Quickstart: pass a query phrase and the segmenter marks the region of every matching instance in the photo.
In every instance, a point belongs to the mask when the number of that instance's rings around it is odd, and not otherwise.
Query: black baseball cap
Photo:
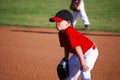
[[[70,12],[67,10],[61,10],[57,12],[56,15],[49,19],[50,22],[59,22],[63,20],[70,21],[71,21],[72,24],[73,17],[71,13],[72,12]]]

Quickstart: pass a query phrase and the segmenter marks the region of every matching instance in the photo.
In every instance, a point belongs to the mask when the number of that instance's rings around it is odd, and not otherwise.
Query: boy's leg
[[[86,52],[84,56],[86,64],[88,65],[89,69],[89,71],[85,72],[81,71],[83,72],[81,72],[82,80],[91,80],[91,71],[93,68],[95,63],[98,56],[98,52],[97,47],[94,51],[92,48],[90,49]]]
[[[93,68],[95,63],[98,56],[98,52],[97,47],[94,51],[92,48],[90,49],[86,52],[84,56],[86,64],[88,65],[89,69],[89,71],[85,72],[81,70],[80,71],[80,67],[81,65],[77,56],[73,54],[69,61],[69,68],[70,74],[69,78],[65,79],[68,80],[77,80],[79,75],[81,74],[82,78],[82,80],[91,80],[91,73],[90,73],[92,69]]]
[[[77,56],[73,54],[69,61],[69,78],[65,79],[68,80],[77,80],[81,72],[80,69],[80,64],[79,60]]]
[[[85,54],[84,58],[85,56],[85,61],[88,66],[90,70],[92,70],[97,59],[98,55],[98,51],[97,47],[94,51],[92,48],[88,50],[87,53],[88,54]]]
[[[83,71],[81,71],[81,74],[82,80],[91,80],[91,72],[90,74],[91,71],[90,70],[85,72]]]

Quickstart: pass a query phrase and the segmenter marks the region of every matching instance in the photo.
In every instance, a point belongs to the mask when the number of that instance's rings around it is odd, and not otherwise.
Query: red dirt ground
[[[56,66],[64,54],[63,55],[63,50],[59,45],[59,43],[56,29],[46,28],[25,28],[5,27],[1,27],[0,30],[0,80],[58,80],[58,78],[56,72]],[[94,68],[92,71],[92,80],[120,80],[120,61],[119,63],[120,55],[120,34],[116,34],[105,32],[90,32],[86,31],[88,32],[82,32],[83,34],[92,40],[97,44],[99,51],[99,56],[96,63]]]

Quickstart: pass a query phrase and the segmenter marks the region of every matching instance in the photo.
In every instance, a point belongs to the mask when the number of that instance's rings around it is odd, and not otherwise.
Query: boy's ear
[[[68,21],[69,26],[71,26],[72,25],[71,21]]]

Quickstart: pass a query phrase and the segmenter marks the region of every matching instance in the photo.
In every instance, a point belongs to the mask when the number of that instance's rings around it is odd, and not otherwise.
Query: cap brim
[[[55,17],[50,18],[49,21],[52,22],[59,22],[63,20],[62,18],[54,16]]]

